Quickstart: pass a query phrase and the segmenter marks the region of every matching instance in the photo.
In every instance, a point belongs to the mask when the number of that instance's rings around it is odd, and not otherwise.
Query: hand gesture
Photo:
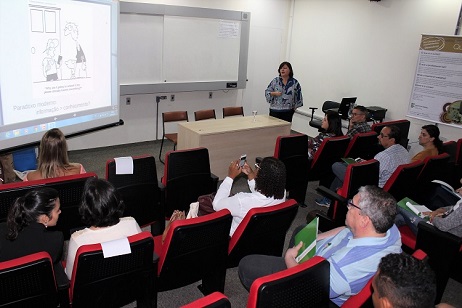
[[[299,242],[297,245],[287,250],[285,256],[285,262],[288,268],[295,266],[298,264],[295,260],[303,244],[303,242]]]
[[[242,168],[242,172],[248,176],[248,180],[253,180],[256,176],[256,172],[258,169],[257,167],[255,171],[254,171],[247,162],[246,162]]]
[[[232,180],[233,179],[239,175],[242,171],[242,169],[243,168],[239,167],[239,160],[234,160],[236,161],[231,161],[231,162],[228,169],[228,178],[229,176]]]

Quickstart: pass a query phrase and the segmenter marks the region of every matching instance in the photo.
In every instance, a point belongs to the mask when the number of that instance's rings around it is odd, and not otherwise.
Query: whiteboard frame
[[[250,24],[250,12],[224,10],[178,6],[128,2],[120,1],[120,14],[137,14],[160,15],[220,19],[241,22],[241,29],[239,59],[238,80],[213,81],[205,82],[175,82],[144,84],[138,84],[120,85],[120,95],[148,94],[155,93],[182,92],[223,90],[238,89],[246,89]],[[237,87],[228,87],[227,83],[236,83]]]

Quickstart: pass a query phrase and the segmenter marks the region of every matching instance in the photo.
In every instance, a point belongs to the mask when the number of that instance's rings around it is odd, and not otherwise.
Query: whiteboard
[[[207,91],[225,89],[245,89],[247,77],[247,64],[250,23],[250,13],[246,12],[199,8],[128,2],[121,2],[120,9],[119,38],[119,73],[120,95],[193,91]]]

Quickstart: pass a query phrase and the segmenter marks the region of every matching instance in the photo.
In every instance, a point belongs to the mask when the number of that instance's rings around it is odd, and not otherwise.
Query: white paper
[[[131,252],[131,248],[129,243],[128,238],[121,238],[123,239],[119,239],[105,242],[101,243],[104,258],[108,258],[110,257],[128,254],[132,253]]]
[[[424,212],[431,212],[430,208],[429,210],[425,205],[414,205],[409,202],[406,202],[406,206],[410,209],[417,215],[422,218],[425,216],[421,213]]]
[[[116,174],[133,174],[134,167],[133,166],[133,158],[131,157],[117,157],[119,158],[114,158],[116,166]]]

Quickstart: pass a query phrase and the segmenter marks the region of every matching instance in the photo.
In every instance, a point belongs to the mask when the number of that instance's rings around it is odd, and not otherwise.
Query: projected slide
[[[117,23],[118,7],[116,1],[104,0],[90,2],[65,0],[37,1],[16,0],[14,1],[0,1],[0,142],[2,148],[10,147],[39,140],[45,130],[55,127],[59,127],[68,134],[115,122],[119,120],[118,107],[117,55]]]

